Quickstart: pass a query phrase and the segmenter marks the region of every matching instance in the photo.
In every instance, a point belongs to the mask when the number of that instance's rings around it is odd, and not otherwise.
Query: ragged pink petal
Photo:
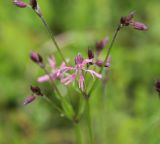
[[[41,83],[49,81],[49,76],[48,75],[44,75],[44,76],[39,77],[37,81]]]
[[[79,84],[79,89],[80,87],[83,92],[84,89],[84,77],[81,73],[80,75]]]
[[[51,68],[54,69],[56,68],[56,62],[54,57],[52,56],[48,58],[48,62]]]
[[[85,59],[82,64],[83,66],[89,63],[92,63],[93,61],[93,59]]]
[[[95,76],[98,78],[102,78],[102,75],[92,70],[85,70],[88,72],[92,75],[93,79],[94,77]]]
[[[74,74],[67,76],[67,77],[62,79],[61,82],[65,84],[66,85],[70,84],[71,82],[75,80],[76,76],[76,74]]]

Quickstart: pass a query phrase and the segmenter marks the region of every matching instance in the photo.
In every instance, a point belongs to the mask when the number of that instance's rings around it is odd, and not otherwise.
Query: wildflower
[[[63,77],[63,73],[65,72],[64,66],[65,68],[65,63],[62,63],[59,69],[56,68],[56,62],[54,57],[52,56],[53,57],[49,57],[48,60],[49,65],[51,69],[52,70],[50,74],[42,75],[44,76],[39,77],[37,81],[41,83],[44,82],[48,82],[46,81],[60,79]]]
[[[156,91],[160,94],[160,80],[157,80],[155,84]]]
[[[83,59],[83,58],[79,53],[78,55],[75,59],[75,66],[73,67],[63,67],[64,70],[65,68],[65,72],[71,71],[75,71],[74,72],[73,74],[69,74],[69,76],[62,78],[61,82],[65,84],[66,85],[67,85],[74,81],[78,76],[79,81],[78,79],[79,89],[80,87],[82,91],[84,91],[84,87],[85,81],[84,77],[83,72],[88,72],[92,75],[93,79],[96,75],[97,78],[102,78],[102,75],[98,73],[93,70],[85,69],[85,66],[88,64],[93,62],[93,60],[91,59]]]
[[[122,17],[121,17],[120,21],[121,27],[125,26],[129,26],[129,25],[133,28],[139,30],[147,30],[148,28],[146,25],[140,22],[137,22],[133,20],[134,16],[134,12],[131,12],[128,16]]]
[[[31,95],[32,96],[29,96],[25,99],[23,104],[26,105],[32,102],[36,99],[36,97]]]

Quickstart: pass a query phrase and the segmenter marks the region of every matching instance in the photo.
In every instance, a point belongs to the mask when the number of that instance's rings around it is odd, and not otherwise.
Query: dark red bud
[[[37,0],[30,0],[30,5],[31,5],[33,9],[37,9]]]
[[[40,88],[35,86],[36,87],[32,86],[30,88],[33,93],[39,96],[43,96],[43,95]]]
[[[121,16],[120,23],[124,26],[128,26],[131,22],[134,16],[134,12],[131,12],[128,16],[122,17]]]
[[[94,58],[94,54],[92,50],[90,49],[88,49],[88,57],[89,59],[93,59]]]
[[[108,37],[107,37],[102,40],[96,43],[96,48],[97,52],[99,52],[105,47],[108,42]]]
[[[39,64],[43,63],[43,59],[42,58],[38,53],[34,52],[32,52],[30,56],[31,60],[38,64]]]
[[[157,80],[155,84],[156,91],[160,94],[160,80]]]
[[[102,67],[103,65],[103,61],[99,60],[97,60],[95,64],[100,67]],[[105,67],[110,67],[110,63],[108,61],[104,66]]]
[[[40,8],[37,2],[37,0],[30,0],[30,4],[32,8],[36,13],[38,16],[42,17],[42,13]]]
[[[26,105],[34,101],[36,97],[34,96],[28,96],[24,101],[24,105]]]

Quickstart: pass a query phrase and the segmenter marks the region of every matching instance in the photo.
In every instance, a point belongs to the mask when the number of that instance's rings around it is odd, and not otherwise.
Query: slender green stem
[[[90,99],[86,98],[86,102],[87,112],[87,122],[89,134],[89,144],[93,144],[93,139],[92,126],[91,119],[90,106],[89,100]]]
[[[110,45],[108,49],[107,54],[103,63],[102,69],[101,67],[99,74],[100,72],[101,74],[103,70],[109,56],[112,48],[117,36],[119,31],[120,31],[121,27],[121,25],[118,25],[117,29],[116,30]],[[89,97],[90,96],[95,87],[96,84],[98,79],[96,79],[93,84],[91,88],[88,93]]]
[[[52,79],[49,73],[45,67],[43,68],[45,72],[49,77],[50,81],[50,82],[53,86],[54,90],[56,91],[60,98],[62,98],[62,96],[60,92],[57,87],[52,80]]]
[[[74,122],[74,125],[76,137],[76,144],[82,144],[82,136],[81,132],[80,123],[78,122]]]
[[[55,38],[47,23],[43,17],[41,15],[40,18],[45,27],[51,38],[53,43],[57,49],[57,50],[59,53],[62,59],[65,63],[67,66],[67,63],[63,54],[62,53],[62,52],[56,40],[55,39]]]
[[[47,102],[53,106],[53,108],[55,108],[58,112],[63,113],[62,109],[57,106],[54,102],[50,100],[47,96],[43,96],[43,97]]]

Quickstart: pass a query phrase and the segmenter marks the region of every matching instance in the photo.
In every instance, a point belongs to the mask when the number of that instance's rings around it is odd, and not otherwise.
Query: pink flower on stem
[[[52,71],[51,72],[49,75],[47,74],[40,77],[39,77],[37,81],[41,83],[44,82],[48,82],[46,81],[60,79],[63,77],[63,74],[66,70],[65,71],[66,67],[64,70],[65,64],[66,63],[62,63],[59,70],[58,68],[57,70],[56,66],[56,62],[54,57],[52,56],[53,57],[49,57],[48,60],[49,65]]]
[[[79,88],[83,91],[84,91],[85,78],[84,77],[83,72],[89,72],[91,74],[93,78],[96,77],[98,78],[102,78],[102,75],[98,73],[93,70],[84,69],[86,68],[84,67],[88,64],[93,62],[93,60],[91,59],[83,59],[83,57],[79,54],[75,59],[75,66],[73,67],[68,67],[64,66],[61,70],[65,69],[65,72],[72,71],[74,71],[74,73],[69,75],[66,77],[62,78],[61,82],[65,84],[66,85],[67,85],[74,81],[78,77]]]
[[[127,16],[123,17],[121,17],[120,22],[120,23],[122,27],[125,26],[129,26],[129,25],[133,28],[137,30],[141,30],[144,31],[148,30],[148,28],[144,23],[138,22],[133,20],[134,16],[135,13],[133,12],[131,13]]]

